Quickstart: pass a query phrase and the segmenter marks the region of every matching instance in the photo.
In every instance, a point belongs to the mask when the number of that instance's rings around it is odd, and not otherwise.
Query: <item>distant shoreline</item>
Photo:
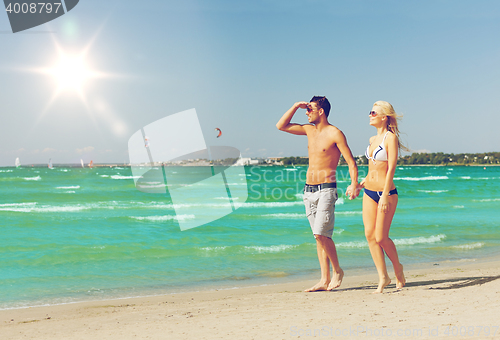
[[[397,164],[398,167],[412,166],[423,167],[445,167],[449,166],[456,167],[500,167],[500,164]],[[138,167],[151,166],[146,164],[138,165],[123,164],[111,163],[103,163],[101,164],[94,164],[92,168],[100,168],[107,167],[105,168],[122,167],[129,168],[134,167]],[[292,167],[303,166],[307,167],[309,164],[284,165],[274,164],[253,164],[249,165],[244,166],[275,167]],[[171,167],[179,166],[180,167],[207,167],[212,165],[196,164],[198,165],[186,164],[167,165],[165,164],[156,164],[153,166],[161,166],[165,165]],[[53,168],[82,168],[80,164],[74,163],[76,164],[53,164]],[[47,168],[47,164],[29,164],[31,165],[22,166],[18,167],[24,169],[31,168]],[[16,169],[16,166],[0,166],[0,169]],[[358,166],[369,166],[366,164],[358,164]],[[339,166],[347,166],[347,164],[339,164]],[[83,168],[89,168],[88,166]]]

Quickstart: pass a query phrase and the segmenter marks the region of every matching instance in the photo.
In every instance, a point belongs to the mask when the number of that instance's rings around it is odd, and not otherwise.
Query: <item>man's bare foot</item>
[[[334,271],[333,278],[328,286],[327,290],[330,291],[334,289],[339,287],[341,284],[344,276],[344,272],[341,268],[339,273],[335,272]]]
[[[311,292],[322,291],[326,291],[328,287],[328,283],[324,283],[320,281],[320,282],[315,285],[314,286],[310,288],[305,290],[305,292]]]
[[[403,265],[400,264],[400,268],[399,271],[395,271],[396,277],[396,289],[400,290],[405,286],[406,282],[406,281],[403,270]]]
[[[391,282],[390,278],[386,277],[386,278],[380,281],[377,289],[373,294],[382,293],[384,288],[389,284],[391,283]]]

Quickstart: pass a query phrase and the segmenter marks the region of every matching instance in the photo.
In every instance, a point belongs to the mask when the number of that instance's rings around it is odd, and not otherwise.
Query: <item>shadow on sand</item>
[[[405,288],[414,287],[431,286],[427,289],[439,289],[443,290],[450,289],[456,289],[478,285],[481,285],[495,280],[500,279],[500,275],[496,276],[467,277],[465,277],[444,279],[440,280],[416,281],[412,282],[406,282]],[[377,288],[377,285],[370,285],[368,286],[363,286],[341,289],[336,289],[332,291],[342,291],[365,290],[373,290]],[[395,289],[397,285],[391,284],[386,287],[386,289]]]

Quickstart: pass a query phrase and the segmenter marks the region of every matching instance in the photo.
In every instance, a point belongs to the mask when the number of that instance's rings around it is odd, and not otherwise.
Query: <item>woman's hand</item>
[[[358,188],[362,189],[363,187],[364,189],[366,179],[365,177],[359,184]]]
[[[378,206],[379,211],[380,211],[383,213],[387,213],[389,210],[390,205],[388,197],[388,195],[385,195],[383,193],[379,201]]]
[[[359,191],[357,190],[357,186],[355,186],[351,184],[351,185],[348,186],[346,190],[346,196],[348,196],[350,200],[354,199],[359,195]]]

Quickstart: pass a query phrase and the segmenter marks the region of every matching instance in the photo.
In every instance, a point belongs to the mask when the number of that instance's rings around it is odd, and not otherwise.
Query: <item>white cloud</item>
[[[42,153],[52,153],[57,151],[56,149],[50,148],[46,148],[44,149],[43,149]]]
[[[95,150],[95,148],[91,146],[86,146],[88,147],[85,147],[81,149],[76,149],[76,152],[79,154],[86,154],[90,153]]]

